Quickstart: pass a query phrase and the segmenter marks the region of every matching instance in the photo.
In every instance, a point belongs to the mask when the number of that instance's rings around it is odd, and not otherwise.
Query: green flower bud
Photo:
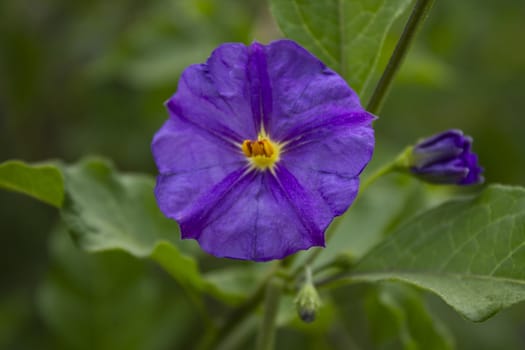
[[[317,311],[321,305],[321,300],[317,291],[312,281],[311,273],[309,269],[307,269],[306,274],[306,281],[298,293],[295,300],[296,308],[299,316],[304,322],[309,323],[313,322],[315,320]]]

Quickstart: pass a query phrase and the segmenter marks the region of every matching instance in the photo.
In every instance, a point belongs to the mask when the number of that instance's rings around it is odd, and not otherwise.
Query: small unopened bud
[[[313,322],[315,320],[317,311],[321,305],[321,301],[318,293],[312,281],[311,273],[308,268],[306,274],[306,279],[305,283],[299,291],[295,300],[296,308],[299,316],[304,322],[309,323]]]
[[[483,170],[479,165],[477,155],[471,151],[472,138],[465,135],[459,130],[451,129],[422,140],[415,145],[406,149],[404,153],[397,160],[397,169],[402,170],[407,170],[419,178],[430,183],[444,184],[471,185],[481,183],[484,181],[482,174]]]

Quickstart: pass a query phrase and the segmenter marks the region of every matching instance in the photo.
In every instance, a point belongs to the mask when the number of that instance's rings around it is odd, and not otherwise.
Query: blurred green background
[[[204,61],[214,47],[225,41],[266,42],[281,36],[272,19],[266,2],[257,0],[162,0],[149,2],[128,0],[74,2],[62,0],[5,0],[0,3],[0,161],[16,158],[32,161],[60,158],[72,162],[88,154],[99,154],[112,158],[120,169],[156,173],[149,148],[152,136],[166,118],[163,102],[175,91],[179,74],[189,64]],[[151,264],[136,260],[122,253],[110,253],[91,256],[77,250],[57,223],[58,215],[54,209],[17,194],[0,191],[0,263],[3,268],[0,284],[0,349],[189,349],[207,326],[206,320],[171,278]],[[483,1],[477,0],[438,0],[426,25],[406,60],[375,126],[377,139],[376,159],[383,159],[419,138],[451,127],[460,128],[474,137],[474,148],[486,170],[486,181],[525,185],[525,44],[525,2],[521,0]],[[458,316],[436,298],[428,297],[430,308],[451,328],[458,349],[525,349],[525,308],[521,305],[504,312],[483,324],[472,324]],[[353,344],[344,325],[331,327],[321,323],[308,328],[294,327],[278,333],[279,348],[348,348]],[[386,51],[392,50],[402,26],[401,20],[387,39]],[[397,348],[395,343],[380,348]],[[217,305],[218,313],[225,311]]]

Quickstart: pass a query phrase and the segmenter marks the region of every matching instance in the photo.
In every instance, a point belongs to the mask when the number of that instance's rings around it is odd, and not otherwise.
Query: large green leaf
[[[162,266],[182,285],[191,291],[206,292],[228,302],[238,302],[250,291],[255,288],[255,282],[243,289],[244,293],[227,287],[223,288],[212,279],[208,279],[200,273],[196,260],[190,255],[194,242],[180,242],[178,226],[175,222],[164,217],[158,208],[153,194],[154,178],[145,175],[117,173],[111,164],[101,159],[89,159],[64,169],[67,196],[62,212],[62,216],[81,248],[89,252],[98,252],[112,250],[121,250],[141,258],[148,257],[155,260]]]
[[[383,45],[385,37],[394,21],[405,11],[411,0],[271,0],[272,12],[284,34],[288,37],[295,40],[311,51],[327,65],[341,74],[358,93],[365,91],[375,70]]]
[[[351,281],[401,280],[434,292],[459,312],[471,320],[482,321],[502,309],[525,299],[525,207],[525,189],[495,185],[486,189],[478,197],[450,202],[429,211],[415,218],[392,234],[382,243],[366,255],[356,267],[351,277]]]
[[[64,195],[64,188],[62,174],[56,166],[50,164],[30,165],[24,162],[17,160],[10,160],[0,164],[0,188],[4,188],[10,190],[26,194],[56,207],[61,207]]]

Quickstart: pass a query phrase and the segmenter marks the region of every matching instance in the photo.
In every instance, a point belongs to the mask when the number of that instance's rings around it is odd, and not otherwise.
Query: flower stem
[[[305,268],[305,283],[308,284],[313,284],[313,277],[311,267],[308,265],[306,265]]]
[[[364,192],[368,187],[380,178],[387,174],[391,173],[392,172],[397,169],[397,165],[396,161],[394,161],[386,164],[380,168],[371,175],[367,177],[361,186],[360,191],[360,193]]]
[[[418,0],[407,22],[407,23],[383,74],[380,79],[367,106],[367,110],[372,113],[378,113],[380,110],[391,85],[393,78],[399,69],[406,54],[417,32],[427,15],[435,0]]]
[[[282,291],[282,286],[275,277],[274,279],[270,280],[266,287],[265,296],[265,300],[263,305],[264,309],[264,314],[257,340],[257,350],[272,350],[274,346],[275,328],[276,319],[279,306],[279,302]]]
[[[389,162],[385,164],[377,170],[371,175],[367,177],[360,187],[359,193],[363,192],[371,185],[380,178],[390,173],[395,172],[403,172],[410,167],[412,155],[413,146],[408,146],[399,153],[394,159]]]

